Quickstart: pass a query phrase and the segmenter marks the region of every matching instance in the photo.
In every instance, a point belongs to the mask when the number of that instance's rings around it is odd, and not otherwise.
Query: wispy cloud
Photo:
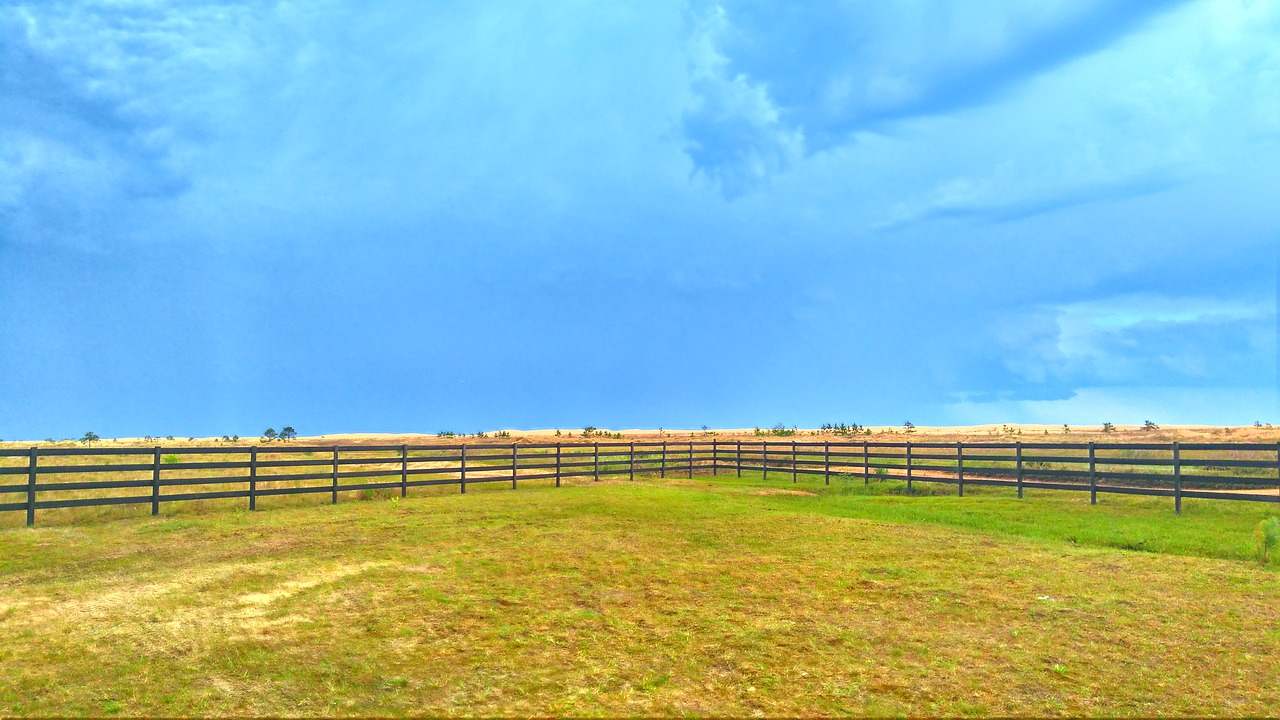
[[[0,242],[73,242],[94,244],[128,211],[132,200],[173,197],[189,189],[190,179],[172,160],[174,118],[156,104],[146,73],[131,76],[126,83],[121,73],[126,69],[164,67],[176,50],[160,40],[160,28],[171,20],[153,13],[134,13],[135,27],[121,31],[119,10],[108,6],[62,6],[59,15],[44,7],[37,16],[28,6],[0,7],[0,125],[6,130],[0,137]]]
[[[933,191],[927,199],[914,203],[901,203],[890,210],[890,217],[875,224],[873,229],[887,231],[926,222],[949,221],[980,223],[997,223],[1021,220],[1065,209],[1096,203],[1121,201],[1161,192],[1178,186],[1188,181],[1186,172],[1179,168],[1162,168],[1131,177],[1099,178],[1089,183],[1079,183],[1061,186],[1033,188],[1029,193],[1026,184],[1016,183],[1010,178],[979,180],[964,178],[949,181]]]
[[[723,8],[716,6],[697,19],[689,48],[694,104],[683,114],[683,132],[688,142],[686,150],[696,167],[718,184],[727,197],[735,198],[770,174],[787,167],[803,153],[804,139],[802,131],[784,124],[766,86],[740,73],[732,74],[729,60],[719,50],[720,39],[729,31],[727,18]]]
[[[1139,29],[1152,18],[1184,3],[1188,0],[1115,0],[1107,2],[1061,4],[1044,14],[1009,9],[999,31],[987,34],[988,46],[969,47],[963,55],[937,57],[924,71],[909,77],[911,91],[889,94],[872,92],[880,78],[906,75],[900,70],[883,67],[867,78],[861,78],[863,102],[850,104],[845,113],[834,118],[829,130],[846,132],[904,118],[938,114],[989,102],[1047,71],[1107,47]],[[969,13],[986,13],[990,9],[970,6]]]
[[[859,130],[887,130],[893,123],[917,117],[939,115],[1001,99],[1021,85],[1057,67],[1110,46],[1142,28],[1150,20],[1187,0],[1139,0],[994,7],[969,3],[885,3],[821,1],[797,6],[728,2],[712,6],[695,31],[699,46],[716,57],[714,81],[700,78],[694,92],[701,105],[686,120],[686,133],[693,139],[690,155],[698,166],[712,176],[753,178],[787,163],[760,161],[800,151],[811,152],[843,143]]]
[[[1110,386],[1194,386],[1218,378],[1230,378],[1268,385],[1276,384],[1276,305],[1258,300],[1140,294],[1112,296],[1045,307],[1034,313],[1020,313],[1008,319],[996,331],[1004,364],[1024,385],[1063,388]]]

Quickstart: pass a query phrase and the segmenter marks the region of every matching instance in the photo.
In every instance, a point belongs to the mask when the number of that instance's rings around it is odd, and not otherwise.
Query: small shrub
[[[162,457],[162,462],[165,464],[175,464],[180,462],[180,457],[175,454],[167,454]]]
[[[1267,565],[1277,561],[1277,547],[1280,543],[1280,517],[1274,516],[1258,522],[1254,533],[1256,544],[1257,558],[1260,564]]]
[[[795,426],[788,430],[785,425],[781,423],[776,424],[767,434],[778,437],[788,437],[797,435]]]

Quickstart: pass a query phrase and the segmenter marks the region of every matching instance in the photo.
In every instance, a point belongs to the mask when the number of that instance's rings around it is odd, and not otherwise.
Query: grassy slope
[[[1019,503],[1006,493],[908,498],[881,494],[891,487],[800,484],[819,495],[762,494],[758,482],[718,479],[536,488],[383,501],[0,532],[0,714],[261,714],[542,713],[822,714],[913,713],[1270,713],[1280,700],[1280,575],[1247,562],[1251,525],[1268,509],[1248,503],[1189,502],[1182,518],[1157,500],[1108,497],[1095,509],[1074,495],[1041,492]],[[1146,538],[1148,553],[1113,549]]]

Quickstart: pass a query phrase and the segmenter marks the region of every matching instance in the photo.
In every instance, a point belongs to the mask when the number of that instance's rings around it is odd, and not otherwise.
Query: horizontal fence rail
[[[909,494],[917,483],[952,483],[961,497],[968,486],[1009,487],[1021,497],[1027,488],[1087,492],[1092,504],[1104,493],[1171,497],[1178,513],[1185,498],[1280,502],[1280,443],[985,443],[802,441],[791,442],[698,440],[556,444],[328,446],[278,445],[193,447],[0,449],[0,512],[25,512],[27,526],[34,526],[37,510],[111,505],[148,506],[155,516],[163,503],[242,498],[253,511],[261,497],[321,493],[337,504],[341,493],[389,491],[405,497],[411,487],[456,486],[464,494],[469,484],[551,481],[558,487],[564,479],[646,475],[665,477],[757,471],[766,479],[820,475],[828,485],[834,478],[905,482]]]

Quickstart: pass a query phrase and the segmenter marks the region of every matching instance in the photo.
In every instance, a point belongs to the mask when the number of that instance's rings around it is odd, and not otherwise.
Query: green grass
[[[1099,493],[1098,505],[1090,507],[1088,491],[1026,490],[1026,499],[1019,501],[1014,490],[1002,488],[966,487],[966,497],[958,498],[954,484],[916,482],[911,496],[907,496],[904,481],[873,482],[866,486],[861,478],[836,478],[830,487],[810,478],[796,486],[821,495],[817,498],[786,496],[811,512],[897,523],[928,524],[1085,545],[1204,557],[1245,560],[1256,556],[1256,542],[1253,532],[1258,521],[1280,512],[1276,504],[1263,502],[1184,500],[1182,516],[1173,513],[1173,499]],[[745,481],[753,484],[759,473],[747,477]],[[716,478],[723,483],[739,481]]]
[[[1188,500],[1180,517],[1165,500],[1107,496],[1091,508],[1085,495],[1040,491],[1019,502],[1007,491],[903,497],[897,484],[719,478],[578,482],[555,490],[547,481],[398,500],[147,518],[0,531],[0,715],[669,714],[673,715],[1058,714],[1271,714],[1280,701],[1280,573],[1253,563],[1253,528],[1273,505]]]

